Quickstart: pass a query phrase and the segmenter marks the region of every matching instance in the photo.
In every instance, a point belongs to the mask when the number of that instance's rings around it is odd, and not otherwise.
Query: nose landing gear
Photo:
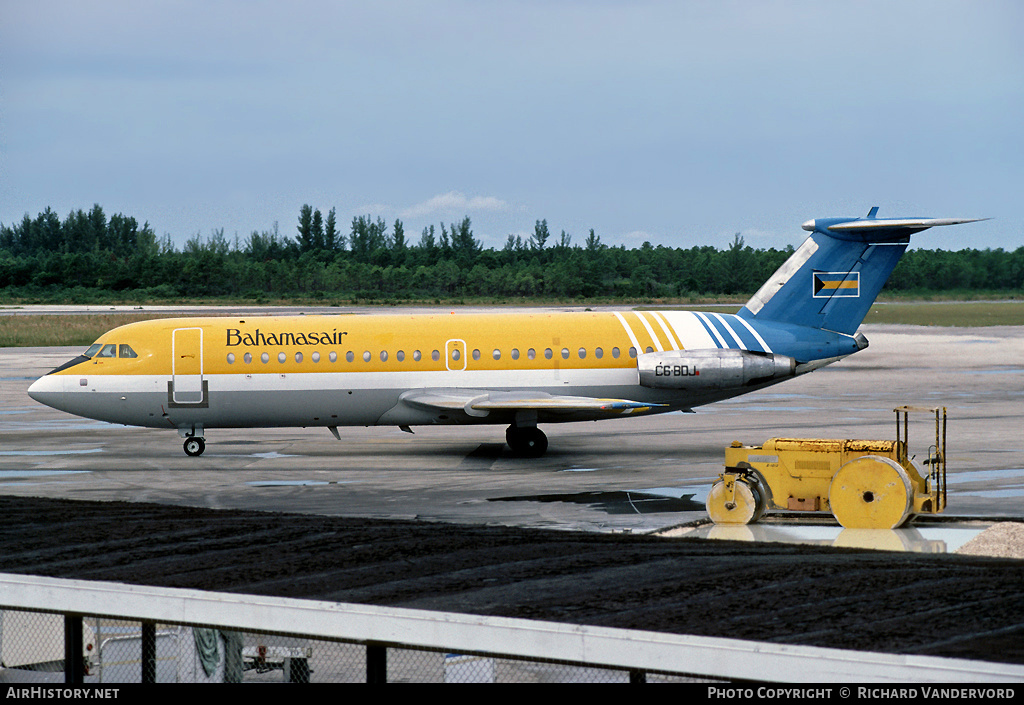
[[[186,438],[183,445],[184,451],[189,457],[196,457],[202,455],[205,449],[205,440],[201,437],[191,436]]]

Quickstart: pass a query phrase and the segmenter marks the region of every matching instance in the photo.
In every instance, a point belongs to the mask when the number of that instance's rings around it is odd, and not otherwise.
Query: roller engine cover
[[[640,384],[648,388],[671,389],[714,390],[750,386],[794,376],[797,362],[791,357],[775,354],[730,349],[726,350],[670,351],[646,353],[638,356],[638,364]]]

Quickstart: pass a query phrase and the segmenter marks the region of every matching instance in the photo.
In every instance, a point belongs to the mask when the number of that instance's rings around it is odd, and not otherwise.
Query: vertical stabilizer
[[[936,226],[973,222],[980,219],[932,219],[928,218],[876,219],[878,207],[873,207],[866,218],[831,218],[808,221],[801,226],[812,233],[795,252],[746,304],[739,315],[748,319],[792,324],[852,335],[856,331],[908,245],[912,234]]]

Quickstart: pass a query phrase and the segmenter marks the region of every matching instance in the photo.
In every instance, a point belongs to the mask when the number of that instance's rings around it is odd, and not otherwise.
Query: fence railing
[[[198,681],[382,682],[387,681],[633,681],[695,679],[828,683],[893,681],[897,682],[1024,681],[1024,666],[922,656],[872,653],[452,613],[18,575],[0,574],[0,681],[24,680],[87,683]]]

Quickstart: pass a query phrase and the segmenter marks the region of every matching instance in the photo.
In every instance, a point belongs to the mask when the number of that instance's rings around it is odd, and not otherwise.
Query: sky
[[[343,232],[357,215],[403,220],[407,238],[415,242],[425,226],[471,219],[475,236],[487,247],[501,248],[509,234],[529,237],[538,219],[582,245],[592,227],[605,245],[728,246],[737,232],[754,248],[784,247],[802,242],[801,222],[818,217],[863,215],[877,204],[880,216],[989,217],[992,221],[930,230],[913,238],[917,248],[1015,248],[1024,246],[1024,4],[1017,0],[703,1],[502,0],[248,1],[0,0],[0,222],[9,225],[51,207],[60,216],[98,204],[109,214],[128,214],[178,243],[222,229],[230,240],[273,229],[294,238],[300,207],[335,210]]]

